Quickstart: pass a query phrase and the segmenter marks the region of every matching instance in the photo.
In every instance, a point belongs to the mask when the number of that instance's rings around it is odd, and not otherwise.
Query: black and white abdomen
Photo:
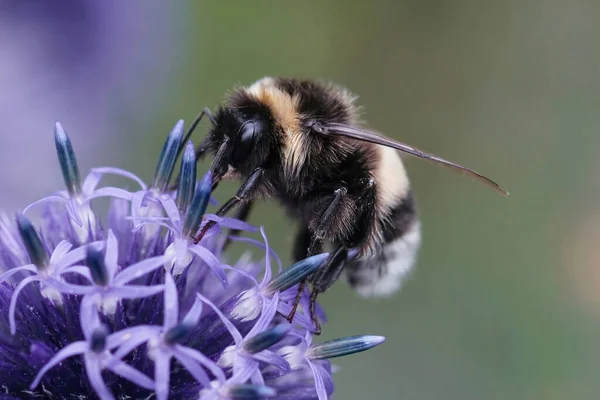
[[[399,156],[394,150],[381,147],[379,163],[374,174],[377,187],[377,193],[376,228],[373,232],[373,237],[370,244],[372,249],[366,256],[350,261],[346,268],[347,277],[350,284],[360,295],[366,297],[389,296],[398,290],[404,280],[415,264],[421,241],[420,223],[418,217],[414,196],[410,188],[409,181]],[[373,246],[374,241],[377,245]]]

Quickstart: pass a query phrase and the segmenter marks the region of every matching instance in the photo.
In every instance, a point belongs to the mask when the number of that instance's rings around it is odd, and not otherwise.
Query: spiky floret
[[[172,174],[184,127],[180,120],[171,133],[163,149],[151,187],[131,173],[115,168],[94,168],[81,185],[74,150],[61,124],[55,124],[55,142],[67,190],[34,203],[41,206],[41,223],[36,227],[25,214],[0,218],[0,391],[3,399],[93,397],[94,392],[100,399],[141,398],[259,399],[263,398],[326,399],[334,390],[329,358],[364,350],[380,343],[383,338],[371,336],[345,338],[320,345],[311,345],[310,320],[299,312],[291,325],[277,312],[286,313],[298,282],[315,271],[327,256],[319,255],[306,259],[272,277],[271,258],[278,261],[261,227],[262,241],[246,238],[233,238],[264,251],[264,259],[255,262],[246,257],[229,266],[223,255],[223,228],[257,230],[241,221],[205,214],[210,195],[210,175],[196,182],[193,147],[187,143],[180,174],[180,192],[170,192],[167,183]],[[135,180],[141,189],[134,193],[115,187],[97,187],[102,175],[111,173]],[[100,196],[112,199],[107,216],[100,218],[93,209],[92,200]],[[198,245],[189,238],[205,221],[218,222]]]

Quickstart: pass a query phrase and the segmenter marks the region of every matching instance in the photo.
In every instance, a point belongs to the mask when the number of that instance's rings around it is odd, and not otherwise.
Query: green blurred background
[[[370,126],[386,134],[485,173],[502,184],[512,195],[507,199],[469,179],[413,158],[406,161],[422,214],[424,243],[416,271],[396,296],[380,301],[359,299],[342,280],[320,298],[330,318],[321,339],[358,334],[385,334],[388,342],[372,351],[338,360],[336,399],[598,399],[600,360],[600,148],[600,3],[593,0],[504,1],[420,0],[362,2],[341,0],[292,2],[177,2],[179,35],[170,45],[178,48],[172,68],[157,81],[150,80],[133,96],[113,99],[113,110],[107,117],[117,122],[121,132],[112,160],[149,180],[165,136],[179,117],[190,121],[203,106],[215,107],[229,88],[269,75],[299,76],[332,80],[357,93]],[[273,246],[288,263],[295,224],[284,216],[276,202],[262,203],[250,222],[265,225]],[[217,196],[221,201],[234,192],[235,184],[220,186]],[[152,107],[136,102],[136,98],[156,98]],[[158,54],[146,62],[160,62]],[[163,29],[158,18],[154,29]]]

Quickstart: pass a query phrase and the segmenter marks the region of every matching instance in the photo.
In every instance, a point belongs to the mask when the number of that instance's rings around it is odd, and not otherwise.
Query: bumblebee
[[[223,216],[236,206],[238,218],[246,219],[255,200],[272,197],[279,199],[290,215],[300,222],[293,257],[298,260],[324,251],[325,244],[334,245],[329,258],[311,278],[311,313],[316,333],[320,333],[320,325],[314,312],[316,298],[336,281],[344,270],[349,283],[361,296],[384,296],[395,292],[414,264],[421,241],[420,225],[415,200],[406,171],[398,151],[431,161],[467,174],[507,195],[495,182],[472,170],[363,128],[359,123],[355,96],[341,87],[316,81],[266,77],[249,86],[234,89],[213,116],[208,108],[197,117],[188,134],[192,132],[202,117],[206,115],[212,123],[208,136],[196,147],[198,159],[208,153],[212,154],[213,189],[221,179],[239,179],[243,182],[238,192],[216,212]],[[304,287],[303,283],[288,319],[291,321]],[[196,238],[198,242],[210,227],[210,223],[205,225]]]

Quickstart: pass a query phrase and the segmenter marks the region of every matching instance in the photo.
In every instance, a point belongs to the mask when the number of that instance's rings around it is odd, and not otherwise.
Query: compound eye
[[[232,157],[233,159],[233,163],[237,165],[241,162],[248,158],[254,147],[257,138],[260,133],[261,125],[258,121],[254,121],[250,120],[245,122],[242,127],[241,131],[238,135],[235,141],[235,146]]]

